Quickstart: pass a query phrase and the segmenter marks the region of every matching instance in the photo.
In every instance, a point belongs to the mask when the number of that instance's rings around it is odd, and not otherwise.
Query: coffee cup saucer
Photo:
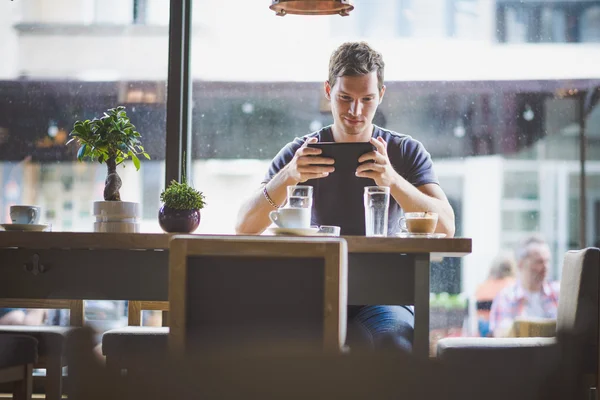
[[[416,233],[404,232],[400,232],[396,234],[396,236],[402,238],[445,238],[447,234],[443,233]]]
[[[319,231],[320,227],[313,226],[309,228],[294,228],[272,227],[268,230],[275,235],[282,235],[305,236],[320,236]]]
[[[43,231],[49,227],[49,225],[45,224],[19,224],[7,223],[5,224],[0,224],[1,227],[6,231]]]

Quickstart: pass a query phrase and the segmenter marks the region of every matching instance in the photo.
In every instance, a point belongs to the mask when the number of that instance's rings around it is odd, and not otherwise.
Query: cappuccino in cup
[[[406,226],[406,230],[410,233],[415,234],[429,234],[434,233],[436,228],[438,217],[437,213],[429,212],[410,212],[405,214],[403,218],[405,222]]]

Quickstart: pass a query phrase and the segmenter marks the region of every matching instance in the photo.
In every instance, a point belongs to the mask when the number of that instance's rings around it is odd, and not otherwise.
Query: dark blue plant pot
[[[188,210],[177,210],[163,205],[160,209],[158,214],[159,224],[164,231],[168,233],[190,233],[195,231],[199,226],[201,218],[200,210],[196,209]]]

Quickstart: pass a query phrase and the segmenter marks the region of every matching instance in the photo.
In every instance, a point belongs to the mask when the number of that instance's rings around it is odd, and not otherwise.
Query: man
[[[269,212],[285,204],[287,186],[301,184],[314,186],[312,222],[318,225],[339,225],[344,235],[365,235],[364,208],[362,201],[363,187],[369,185],[388,186],[392,197],[389,210],[388,235],[398,232],[401,211],[429,211],[438,213],[437,231],[452,237],[454,233],[454,213],[437,180],[429,154],[420,143],[409,136],[386,130],[373,125],[372,120],[385,92],[384,79],[384,63],[381,55],[364,42],[343,44],[331,55],[328,80],[324,84],[326,98],[330,101],[334,124],[289,143],[274,158],[260,190],[253,194],[242,206],[239,212],[236,230],[238,234],[260,234],[270,225]],[[375,346],[392,345],[396,347],[410,348],[414,318],[410,307],[388,306],[353,306],[348,309],[349,324],[348,341],[351,346],[356,336],[353,332],[363,332],[362,338]],[[361,156],[354,176],[337,176],[333,159],[319,156],[321,150],[306,146],[318,142],[370,142],[376,150]]]
[[[534,236],[525,240],[516,251],[517,267],[517,282],[503,289],[493,300],[490,316],[490,330],[496,338],[510,335],[515,317],[550,318],[557,318],[559,287],[558,282],[550,283],[546,280],[551,258],[550,248],[545,241],[539,237]]]

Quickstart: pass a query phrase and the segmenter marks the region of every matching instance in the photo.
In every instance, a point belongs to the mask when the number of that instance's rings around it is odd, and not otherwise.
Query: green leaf
[[[77,158],[80,162],[83,158],[84,157],[87,146],[86,144],[83,144],[79,150],[78,149]]]
[[[141,166],[139,158],[136,155],[132,153],[129,155],[131,155],[134,165],[136,168],[136,170],[139,170]]]
[[[80,161],[87,158],[104,164],[111,157],[119,164],[125,165],[124,161],[131,157],[137,170],[142,166],[137,155],[141,154],[149,160],[149,156],[145,152],[139,140],[140,135],[128,117],[124,106],[117,106],[107,110],[98,118],[75,122],[69,138],[68,144],[75,140],[80,147],[76,155]]]
[[[141,154],[143,154],[145,158],[149,160],[151,159],[148,153],[144,152]]]

